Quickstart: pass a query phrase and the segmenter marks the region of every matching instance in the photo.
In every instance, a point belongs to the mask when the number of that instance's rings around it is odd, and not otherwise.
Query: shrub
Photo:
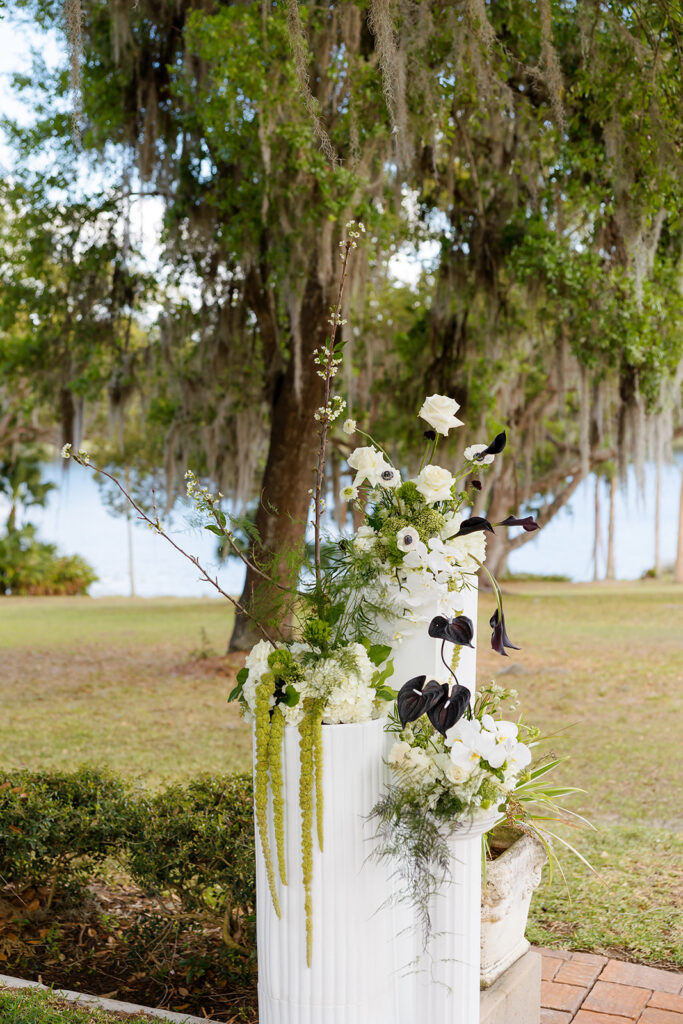
[[[134,834],[128,836],[128,870],[142,888],[153,893],[174,892],[188,911],[212,910],[224,915],[224,937],[229,944],[231,938],[242,943],[253,936],[253,918],[255,903],[255,868],[252,783],[249,774],[218,777],[201,777],[185,785],[177,784],[140,802]]]
[[[108,771],[83,767],[72,773],[39,773],[17,771],[0,775],[0,876],[5,882],[20,885],[50,881],[54,890],[60,884],[80,882],[91,873],[94,866],[110,854],[122,850],[134,805],[128,787]]]
[[[97,577],[91,566],[79,556],[58,556],[56,546],[36,540],[35,527],[28,525],[20,530],[12,530],[0,539],[0,594],[47,596],[52,595],[74,595],[85,594]]]

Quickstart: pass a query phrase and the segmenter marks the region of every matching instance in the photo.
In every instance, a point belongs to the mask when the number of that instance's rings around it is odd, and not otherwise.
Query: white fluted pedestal
[[[481,837],[492,827],[499,815],[495,813],[463,824],[448,840],[451,854],[449,879],[442,883],[430,902],[431,934],[425,949],[413,909],[397,906],[395,912],[395,927],[400,937],[396,945],[396,967],[398,1012],[396,1024],[420,1024],[427,1019],[432,1024],[479,1024],[480,1004],[481,854]]]
[[[383,791],[386,749],[383,719],[364,724],[323,725],[324,793],[324,853],[320,853],[315,835],[312,895],[313,911],[313,947],[311,968],[306,965],[306,928],[301,861],[301,828],[299,806],[299,732],[287,726],[283,749],[286,855],[288,886],[279,886],[282,917],[278,919],[272,906],[259,838],[256,843],[258,984],[259,1024],[396,1024],[393,952],[393,915],[387,903],[390,893],[387,867],[372,859],[374,827],[366,818]],[[274,837],[271,833],[271,850],[275,850]]]

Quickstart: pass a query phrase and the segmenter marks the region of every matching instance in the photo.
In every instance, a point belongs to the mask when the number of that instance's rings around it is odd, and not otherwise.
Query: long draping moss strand
[[[312,731],[313,755],[315,774],[316,817],[317,835],[319,848],[322,853],[324,846],[323,838],[324,793],[323,782],[323,757],[322,716],[323,712],[322,705],[317,705],[313,712],[311,725]]]
[[[452,671],[455,673],[459,665],[461,655],[462,647],[454,643],[450,666]],[[452,612],[453,617],[457,617],[463,614],[463,611],[455,610]]]
[[[275,681],[273,673],[269,672],[264,674],[256,688],[255,717],[256,760],[254,785],[255,789],[255,808],[256,820],[262,848],[270,892],[276,914],[280,917],[281,913],[277,888],[277,884],[269,842],[267,809],[268,805],[269,755],[271,731],[270,716],[270,699],[275,689]]]
[[[304,892],[304,903],[306,923],[306,947],[307,965],[311,967],[312,947],[312,896],[311,889],[313,870],[313,840],[312,836],[313,820],[313,784],[314,766],[313,749],[312,706],[305,707],[305,714],[299,725],[300,743],[300,785],[299,798],[301,817],[301,849]]]
[[[279,875],[283,885],[287,885],[285,853],[284,804],[283,790],[282,749],[284,739],[285,719],[280,707],[276,706],[273,712],[270,725],[269,758],[270,780],[273,804],[273,816]]]

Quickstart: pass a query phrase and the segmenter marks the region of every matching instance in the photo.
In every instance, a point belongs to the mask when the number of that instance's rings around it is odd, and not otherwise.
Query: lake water
[[[57,544],[63,553],[82,555],[95,568],[100,580],[91,587],[92,596],[127,595],[130,591],[126,518],[112,514],[101,502],[99,489],[91,473],[73,463],[65,473],[62,461],[48,466],[45,476],[57,485],[45,509],[31,509],[29,519],[39,527],[40,538]],[[592,579],[593,517],[594,480],[592,476],[579,487],[571,503],[528,543],[510,556],[510,569],[517,572],[562,573],[577,581]],[[136,522],[133,528],[133,559],[136,591],[139,596],[214,596],[214,590],[200,579],[196,568],[183,558],[147,526]],[[654,467],[647,468],[645,495],[639,495],[632,475],[625,491],[620,490],[617,498],[615,547],[617,576],[621,579],[635,579],[654,564]],[[182,546],[199,559],[228,592],[237,593],[241,590],[243,575],[240,564],[220,564],[215,557],[215,537],[190,525],[179,510],[171,518],[172,531]],[[675,558],[681,469],[671,465],[664,470],[662,493],[662,564],[671,564]],[[606,548],[607,489],[605,485],[603,505],[604,521],[603,567]]]

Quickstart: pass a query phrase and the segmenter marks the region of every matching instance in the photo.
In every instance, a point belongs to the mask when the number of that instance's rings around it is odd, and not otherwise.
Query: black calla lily
[[[454,618],[446,618],[442,616],[436,616],[431,620],[428,631],[430,637],[441,639],[462,646],[472,647],[472,641],[474,634],[474,629],[472,621],[468,616],[461,615]]]
[[[428,683],[425,674],[411,679],[402,686],[398,694],[397,701],[398,712],[403,729],[410,722],[417,720],[423,714],[429,710],[434,703],[441,699],[441,685],[432,679]]]
[[[468,689],[457,683],[451,687],[447,682],[439,686],[440,693],[438,701],[431,706],[427,712],[428,718],[435,729],[443,735],[462,718],[469,705],[471,695]]]
[[[531,515],[521,519],[510,515],[503,521],[495,525],[500,526],[521,526],[527,532],[532,532],[541,528]]]
[[[504,449],[506,445],[506,432],[502,430],[486,448],[474,456],[474,461],[480,461],[487,455],[496,455],[501,453]]]
[[[461,525],[455,537],[465,536],[475,532],[486,530],[494,534],[495,532],[491,524],[486,518],[477,516],[469,516]]]
[[[519,650],[520,648],[513,644],[506,633],[504,615],[497,607],[489,622],[493,632],[492,631],[491,648],[501,655],[507,656],[505,648]]]

